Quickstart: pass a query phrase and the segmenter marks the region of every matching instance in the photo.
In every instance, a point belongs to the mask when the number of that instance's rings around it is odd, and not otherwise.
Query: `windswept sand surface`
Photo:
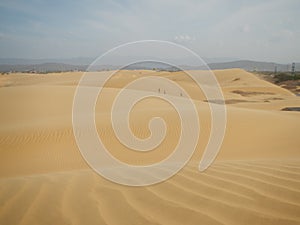
[[[194,82],[181,72],[129,71],[121,71],[110,81],[99,96],[96,107],[96,122],[99,135],[114,156],[122,161],[136,165],[152,164],[166,158],[176,146],[180,131],[180,125],[177,114],[171,105],[161,100],[150,98],[136,105],[130,117],[130,125],[137,137],[144,138],[149,137],[148,123],[150,118],[157,116],[164,118],[169,132],[164,142],[156,149],[147,153],[136,152],[125,148],[115,137],[109,120],[112,101],[122,87],[135,79],[149,75],[165,77],[176,82],[187,90],[197,106],[201,128],[201,132],[196,150],[190,162],[177,174],[163,183],[145,187],[129,187],[116,184],[103,178],[90,169],[82,157],[77,147],[72,128],[72,107],[75,90],[82,73],[67,73],[42,75],[20,74],[0,75],[0,225],[26,224],[30,225],[59,224],[126,224],[130,225],[141,224],[238,224],[300,224],[300,140],[299,135],[300,113],[281,111],[282,107],[300,107],[300,99],[288,91],[258,78],[254,75],[239,69],[214,71],[224,93],[228,116],[227,128],[223,144],[216,160],[205,172],[200,173],[197,168],[209,137],[211,117],[206,97],[197,87]],[[133,92],[150,91],[146,84]],[[97,88],[97,82],[86,84],[87,88]],[[173,93],[166,89],[166,95],[173,95],[182,98],[179,93]],[[157,92],[156,88],[151,91]]]

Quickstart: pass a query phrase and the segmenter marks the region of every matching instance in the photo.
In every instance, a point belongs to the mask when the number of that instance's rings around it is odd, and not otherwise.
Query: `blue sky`
[[[127,42],[146,39],[155,39],[171,41],[181,44],[193,50],[203,57],[222,57],[259,60],[287,63],[294,61],[300,62],[300,22],[299,18],[300,0],[271,0],[267,1],[225,0],[153,0],[149,1],[117,0],[113,1],[105,0],[69,1],[19,0],[0,0],[0,58],[59,58],[82,57],[95,57],[116,46]]]

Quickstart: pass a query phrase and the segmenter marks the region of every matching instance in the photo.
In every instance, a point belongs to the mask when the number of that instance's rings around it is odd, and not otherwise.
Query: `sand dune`
[[[228,120],[225,138],[217,159],[209,169],[200,173],[197,167],[209,138],[210,126],[210,113],[206,97],[191,80],[181,72],[129,71],[121,71],[106,85],[97,102],[96,109],[96,122],[99,135],[115,157],[130,164],[141,165],[154,163],[167,157],[176,145],[181,127],[176,112],[171,105],[161,100],[151,98],[136,105],[130,118],[131,128],[138,137],[145,138],[150,134],[147,128],[149,119],[156,115],[164,118],[170,132],[160,147],[148,153],[140,153],[129,150],[115,138],[109,119],[112,102],[121,87],[136,79],[150,75],[161,76],[175,81],[186,90],[196,103],[201,127],[199,142],[191,160],[180,172],[167,181],[147,187],[127,187],[110,182],[94,172],[83,159],[76,144],[72,128],[72,104],[76,87],[82,74],[78,73],[67,73],[42,75],[22,74],[11,74],[0,77],[0,156],[0,224],[168,224],[300,224],[300,139],[297,131],[300,126],[300,113],[280,111],[283,107],[300,106],[300,99],[288,91],[258,78],[254,75],[239,69],[214,71],[223,91],[227,106]],[[157,93],[157,89],[150,90],[146,85],[133,92],[153,91]],[[97,89],[97,83],[91,81],[86,87]],[[167,92],[166,94],[181,97],[178,93]]]
[[[1,207],[0,220],[6,224],[51,224],[55,223],[66,224],[184,224],[299,224],[300,218],[300,192],[299,171],[295,172],[294,168],[299,169],[299,161],[279,160],[281,161],[239,161],[217,162],[206,173],[199,173],[195,166],[190,165],[174,177],[163,183],[148,187],[138,188],[126,187],[111,183],[89,170],[75,170],[71,172],[65,172],[35,175],[1,179]]]

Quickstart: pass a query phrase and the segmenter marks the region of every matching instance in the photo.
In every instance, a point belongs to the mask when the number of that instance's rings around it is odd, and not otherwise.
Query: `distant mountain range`
[[[214,70],[219,69],[224,69],[239,68],[250,71],[275,71],[275,69],[278,71],[290,71],[292,67],[292,64],[283,64],[268,62],[262,62],[246,60],[238,60],[240,61],[217,63],[212,63],[208,64],[210,68]],[[300,63],[295,63],[295,69],[299,68],[300,70]]]
[[[249,71],[273,71],[277,70],[278,72],[283,71],[291,71],[292,67],[292,64],[281,64],[269,62],[264,62],[245,60],[240,60],[236,61],[228,62],[210,63],[209,62],[208,67],[213,70],[224,69],[240,68]],[[203,69],[204,67],[202,66],[198,67],[188,66],[184,66],[184,69]],[[300,69],[300,63],[295,63],[295,70]]]
[[[63,59],[57,58],[37,59],[33,59],[13,58],[0,58],[0,65],[30,65],[47,64],[51,63],[52,64],[60,64],[79,65],[88,65],[92,63],[95,59],[90,57],[78,57],[76,58],[61,58]]]
[[[54,72],[77,71],[86,71],[90,64],[95,60],[92,58],[73,58],[71,59],[0,59],[0,72],[34,72],[41,73]],[[220,62],[220,58],[218,59],[205,59],[209,68],[213,70],[222,69],[240,68],[249,71],[275,71],[275,68],[278,72],[283,71],[291,71],[292,65],[290,64],[281,64],[269,62],[264,62],[245,60],[228,61]],[[180,69],[187,70],[204,70],[208,67],[204,65],[197,66],[181,65],[177,68],[162,63],[156,62],[144,62],[142,63],[134,64],[126,67],[125,69],[131,70],[142,69],[149,69],[164,70],[175,71]],[[107,64],[93,67],[93,70],[110,70],[117,69],[120,67],[117,65],[113,65]],[[300,69],[300,62],[295,64],[296,71]]]
[[[85,71],[87,68],[87,66],[81,65],[74,65],[59,63],[44,63],[40,64],[38,64],[10,65],[8,64],[0,65],[0,72],[30,72],[34,73],[35,72],[39,73],[56,72],[76,71]]]

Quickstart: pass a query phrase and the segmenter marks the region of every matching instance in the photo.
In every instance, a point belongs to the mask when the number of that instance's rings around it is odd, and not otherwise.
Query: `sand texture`
[[[255,75],[239,69],[214,71],[223,91],[227,108],[227,126],[223,144],[215,161],[205,172],[198,172],[198,165],[208,141],[211,127],[211,115],[206,97],[193,81],[182,72],[128,71],[120,71],[105,86],[97,101],[95,119],[99,136],[113,156],[124,162],[135,165],[143,165],[155,163],[167,157],[173,150],[179,138],[180,124],[177,113],[169,103],[155,98],[150,98],[138,103],[133,110],[130,119],[130,126],[137,137],[144,138],[149,136],[148,121],[154,116],[163,117],[169,131],[164,142],[152,152],[138,152],[127,149],[115,136],[110,122],[110,110],[114,99],[121,88],[132,80],[151,75],[167,78],[182,86],[193,99],[197,107],[201,129],[198,145],[189,163],[176,175],[164,182],[146,187],[129,187],[113,183],[100,176],[89,167],[81,155],[75,140],[72,127],[72,107],[75,90],[81,76],[80,72],[49,74],[12,74],[0,76],[0,224],[7,225],[25,224],[32,225],[72,224],[76,225],[111,224],[121,225],[152,224],[190,224],[195,225],[226,224],[231,225],[252,224],[300,224],[300,140],[299,136],[300,112],[282,111],[284,107],[300,107],[300,98],[282,88],[260,79]],[[151,91],[146,85],[131,91],[140,92]],[[87,88],[97,89],[97,82],[86,83]],[[166,94],[186,98],[178,93],[173,93],[166,90]],[[101,72],[96,75],[101,76],[107,72]],[[211,104],[218,104],[218,98]]]

